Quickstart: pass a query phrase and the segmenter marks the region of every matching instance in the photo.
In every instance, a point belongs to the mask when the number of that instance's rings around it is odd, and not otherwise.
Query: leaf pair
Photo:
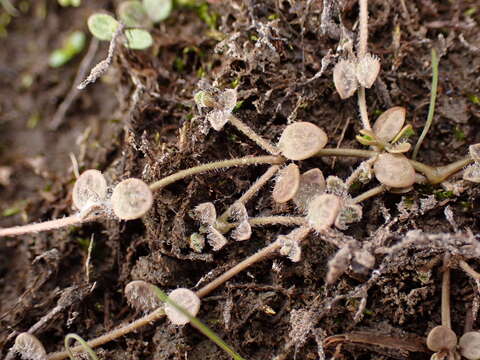
[[[116,216],[122,220],[130,220],[139,218],[145,214],[150,208],[153,202],[153,195],[148,185],[140,179],[132,178],[124,180],[115,186],[110,198],[108,198],[108,188],[106,179],[100,171],[91,169],[84,172],[77,180],[73,189],[72,198],[74,206],[86,215],[92,210],[100,209],[107,210],[111,208]]]
[[[362,59],[342,59],[336,64],[333,70],[333,78],[336,89],[342,99],[346,99],[350,97],[355,93],[359,86],[362,86],[369,89],[373,84],[378,75],[380,68],[380,62],[377,56],[366,54]]]

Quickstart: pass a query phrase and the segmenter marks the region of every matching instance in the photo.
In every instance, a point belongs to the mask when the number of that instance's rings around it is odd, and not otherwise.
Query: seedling
[[[139,27],[146,28],[150,28],[152,24],[165,20],[170,15],[172,8],[172,0],[144,0],[143,2],[137,1],[126,1],[120,4],[117,11],[120,21],[120,23],[110,15],[97,13],[90,16],[87,23],[90,31],[97,39],[104,41],[111,41],[120,24],[130,28],[124,31],[125,39],[124,44],[127,48],[140,50],[148,48],[153,44],[153,40],[149,32],[138,28]]]
[[[14,346],[13,346],[12,350],[17,353],[25,360],[47,360],[47,354],[43,345],[34,335],[25,332],[21,333],[16,337]]]
[[[195,293],[188,289],[184,288],[180,288],[173,291],[169,294],[169,298],[181,307],[185,308],[192,317],[196,316],[200,308],[200,299]],[[165,304],[165,313],[168,318],[173,324],[178,325],[184,325],[190,322],[190,318],[186,316],[180,311],[169,303]]]

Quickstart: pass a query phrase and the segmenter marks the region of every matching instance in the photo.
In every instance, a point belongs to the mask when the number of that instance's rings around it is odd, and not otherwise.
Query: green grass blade
[[[246,360],[237,353],[217,335],[199,320],[191,315],[188,311],[173,301],[161,290],[157,286],[152,286],[156,294],[162,301],[167,303],[175,308],[188,318],[193,326],[195,327],[206,336],[236,360]]]
[[[432,65],[432,70],[433,74],[432,77],[431,94],[430,99],[429,110],[426,123],[424,128],[415,146],[413,154],[412,159],[415,160],[421,145],[429,130],[433,122],[433,119],[437,94],[438,82],[438,72],[439,60],[435,49],[433,47],[431,51]]]
[[[89,356],[91,360],[98,360],[98,358],[92,348],[88,345],[86,341],[78,335],[73,333],[69,333],[71,334],[66,335],[64,340],[64,344],[67,352],[71,360],[75,360],[75,357],[70,348],[69,341],[70,339],[74,339],[80,343],[84,350]]]

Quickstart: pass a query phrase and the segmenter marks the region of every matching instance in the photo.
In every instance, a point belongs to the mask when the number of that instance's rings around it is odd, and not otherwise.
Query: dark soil
[[[342,27],[355,40],[358,17],[358,1],[343,0],[333,6],[332,16],[321,21],[323,1],[210,1],[208,13],[218,18],[214,27],[192,7],[177,6],[168,20],[154,28],[155,46],[147,51],[120,50],[107,76],[85,90],[70,107],[60,127],[53,132],[49,126],[58,106],[68,93],[85,51],[64,67],[49,69],[48,56],[74,30],[85,30],[87,16],[100,9],[113,11],[119,1],[83,0],[81,8],[61,8],[54,0],[17,1],[20,13],[2,28],[0,59],[0,167],[12,172],[8,178],[0,176],[0,227],[5,227],[61,217],[72,213],[71,192],[75,178],[71,158],[75,157],[81,171],[92,167],[104,171],[111,184],[132,176],[150,183],[184,168],[222,159],[265,153],[228,124],[220,133],[210,129],[192,101],[201,79],[222,89],[236,85],[241,103],[235,114],[264,137],[275,143],[286,124],[296,121],[314,122],[329,134],[329,147],[361,147],[354,138],[360,127],[356,97],[341,101],[333,85],[331,64],[320,78],[312,80],[329,52],[336,54]],[[277,256],[258,263],[203,300],[199,317],[246,359],[318,359],[323,353],[341,359],[429,359],[432,353],[346,341],[341,345],[322,348],[323,339],[332,335],[366,333],[372,338],[388,337],[421,344],[429,330],[440,323],[441,260],[445,254],[464,257],[472,267],[479,269],[478,188],[455,179],[449,183],[462,188],[457,192],[438,186],[417,186],[407,194],[384,194],[364,203],[362,220],[345,231],[309,235],[299,264]],[[4,357],[17,334],[35,326],[35,334],[50,352],[62,350],[63,336],[73,331],[88,340],[142,315],[129,307],[122,293],[126,283],[136,279],[148,281],[167,291],[179,287],[197,288],[289,230],[281,225],[255,229],[250,241],[231,243],[216,253],[207,245],[200,255],[189,248],[189,236],[200,227],[191,215],[194,206],[210,200],[221,213],[245,191],[268,167],[259,166],[199,175],[173,184],[156,194],[154,206],[143,219],[128,222],[104,221],[62,230],[0,240],[0,348]],[[420,160],[433,165],[447,164],[466,155],[469,144],[480,142],[480,58],[480,1],[396,1],[370,0],[369,50],[381,58],[381,73],[374,87],[366,92],[370,117],[395,105],[407,107],[407,119],[419,135],[426,119],[430,95],[432,46],[441,54],[438,98],[434,124],[420,152]],[[164,320],[105,345],[97,353],[104,359],[228,359],[227,355],[192,327],[174,327]],[[354,265],[332,285],[324,284],[328,261],[342,245],[353,242],[367,245],[376,258],[375,271],[360,271]],[[462,270],[452,270],[452,329],[462,335],[468,312],[480,300],[476,285]],[[276,205],[270,197],[271,186],[266,186],[247,206],[250,216],[297,213],[293,205]],[[357,161],[312,159],[297,162],[302,171],[319,166],[325,174],[347,178]],[[89,239],[94,241],[90,272],[84,271]],[[384,249],[407,240],[412,242],[389,256]],[[105,57],[108,44],[101,43],[95,62]],[[362,298],[367,301],[361,317],[355,317]],[[445,210],[453,212],[453,221],[447,221]],[[6,12],[0,7],[0,19],[8,19]]]

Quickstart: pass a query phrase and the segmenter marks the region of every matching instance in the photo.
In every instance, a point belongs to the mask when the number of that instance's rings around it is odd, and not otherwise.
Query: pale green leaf
[[[145,49],[149,47],[153,44],[153,39],[149,32],[144,30],[138,29],[130,29],[125,31],[125,35],[127,39],[125,44],[127,48],[139,50]]]
[[[108,41],[112,39],[113,36],[119,25],[118,21],[113,18],[111,15],[97,13],[90,16],[88,20],[88,27],[90,31],[94,36],[100,40]]]
[[[121,3],[117,9],[117,13],[120,21],[128,27],[150,27],[151,22],[144,7],[140,1],[134,0],[132,1],[126,1]]]
[[[143,5],[148,15],[153,22],[159,22],[164,20],[169,17],[172,10],[172,0],[143,0]]]

